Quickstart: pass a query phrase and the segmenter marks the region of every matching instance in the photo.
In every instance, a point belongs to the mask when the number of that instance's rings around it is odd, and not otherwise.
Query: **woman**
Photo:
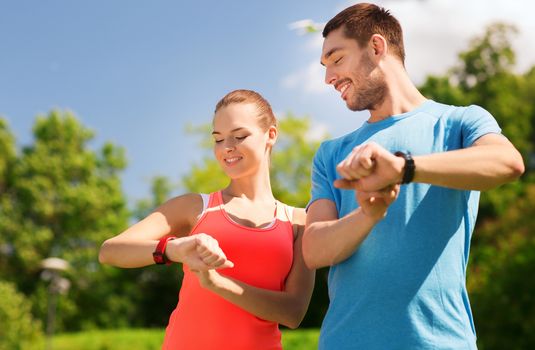
[[[187,194],[171,199],[148,216],[125,231],[103,243],[99,256],[100,262],[120,267],[139,267],[157,263],[183,263],[184,276],[177,307],[171,314],[162,349],[282,349],[278,323],[295,329],[304,317],[311,297],[314,281],[314,271],[307,269],[303,261],[301,249],[301,237],[304,230],[305,210],[290,207],[276,200],[273,195],[270,183],[269,170],[271,150],[277,138],[276,120],[268,102],[257,93],[249,90],[236,90],[226,95],[216,106],[213,122],[214,154],[221,167],[231,180],[226,188],[211,194]]]

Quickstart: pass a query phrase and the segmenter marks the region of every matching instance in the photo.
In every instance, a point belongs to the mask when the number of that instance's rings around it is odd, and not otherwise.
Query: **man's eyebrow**
[[[331,56],[337,51],[341,50],[341,48],[337,47],[335,47],[331,49],[323,56],[323,58],[320,62],[321,65],[325,66],[325,63],[324,65],[323,60],[325,60],[329,58]]]
[[[236,128],[230,131],[233,132],[239,131],[244,129],[243,127],[240,127]],[[213,131],[212,134],[213,135],[217,134],[221,134],[221,133],[217,131]]]

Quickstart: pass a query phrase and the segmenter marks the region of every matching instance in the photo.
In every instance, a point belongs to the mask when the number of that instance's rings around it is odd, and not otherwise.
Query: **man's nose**
[[[333,86],[337,79],[337,75],[332,71],[332,69],[327,68],[325,74],[325,83],[329,85],[333,84]]]

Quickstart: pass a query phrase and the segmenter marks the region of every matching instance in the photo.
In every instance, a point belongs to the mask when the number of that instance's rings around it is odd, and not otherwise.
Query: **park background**
[[[271,103],[281,122],[281,136],[273,155],[273,188],[279,199],[300,207],[308,203],[310,160],[322,139],[350,132],[367,118],[367,113],[349,112],[335,91],[323,84],[323,69],[319,62],[322,40],[317,28],[353,1],[152,1],[23,1],[0,1],[0,248],[0,349],[76,348],[81,349],[158,348],[169,313],[175,307],[181,274],[179,266],[123,270],[98,265],[97,256],[100,244],[171,196],[191,191],[209,192],[226,184],[210,155],[209,126],[215,103],[230,90],[244,88],[260,91]],[[376,2],[388,8],[403,24],[408,73],[426,96],[451,105],[479,104],[494,114],[505,134],[521,151],[528,170],[520,181],[483,193],[467,276],[480,349],[526,349],[535,348],[535,184],[534,180],[535,106],[535,23],[531,17],[535,6],[531,1],[492,1],[401,0]],[[300,331],[284,331],[285,348],[313,348],[328,301],[325,288],[326,268],[319,271],[312,303]],[[60,275],[64,288],[51,288],[51,275],[42,272],[42,260],[53,255],[69,262],[70,268]],[[51,344],[44,341],[47,330],[58,335]],[[52,329],[49,320],[51,295],[55,312]]]

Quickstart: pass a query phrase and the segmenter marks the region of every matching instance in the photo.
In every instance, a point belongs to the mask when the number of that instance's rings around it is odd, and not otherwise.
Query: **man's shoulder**
[[[436,118],[441,118],[446,117],[450,115],[458,113],[466,109],[466,107],[453,105],[435,101],[433,100],[428,100],[423,108],[419,109],[419,114],[425,116],[430,116]]]
[[[453,117],[457,116],[461,118],[466,115],[470,116],[477,115],[475,116],[487,115],[491,114],[487,110],[482,107],[478,105],[473,104],[469,105],[454,105],[433,101],[429,106],[428,111],[430,114],[434,114],[439,117]]]
[[[320,148],[322,151],[326,151],[328,152],[333,150],[342,148],[346,146],[350,146],[350,144],[354,142],[356,136],[361,128],[355,130],[338,137],[333,138],[322,141]]]

